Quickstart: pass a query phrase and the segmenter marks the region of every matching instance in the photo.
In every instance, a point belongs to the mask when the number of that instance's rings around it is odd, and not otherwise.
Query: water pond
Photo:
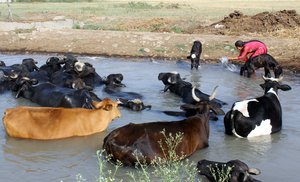
[[[217,98],[229,103],[223,107],[225,113],[229,110],[233,102],[247,98],[259,96],[264,93],[258,84],[263,82],[258,71],[256,77],[250,79],[239,76],[238,72],[233,72],[227,69],[221,64],[203,64],[199,70],[191,70],[188,62],[176,61],[150,60],[80,56],[79,59],[93,64],[100,76],[106,76],[111,73],[121,73],[125,76],[123,81],[127,86],[123,90],[142,93],[144,103],[153,105],[151,111],[134,112],[120,107],[122,117],[112,122],[107,131],[85,137],[77,137],[58,140],[44,141],[18,139],[7,136],[2,123],[0,127],[0,175],[2,180],[7,181],[76,181],[76,174],[80,173],[87,181],[96,181],[98,174],[98,167],[96,155],[96,151],[102,147],[104,137],[111,131],[130,122],[137,123],[166,120],[170,121],[182,119],[163,114],[159,111],[166,110],[178,110],[181,103],[180,98],[169,92],[163,93],[164,84],[156,78],[160,72],[178,71],[183,78],[197,86],[201,91],[210,94],[214,86],[219,85],[217,92]],[[300,160],[299,154],[300,150],[300,124],[299,120],[300,100],[298,96],[300,89],[300,81],[298,77],[286,74],[284,78],[284,83],[289,84],[293,89],[287,92],[279,91],[279,97],[282,105],[283,115],[283,128],[281,132],[268,136],[256,137],[252,139],[242,139],[230,136],[224,135],[223,116],[219,116],[219,121],[210,121],[210,147],[198,151],[189,159],[196,162],[199,160],[204,159],[219,161],[228,161],[234,159],[239,159],[246,162],[249,166],[259,168],[263,174],[255,177],[263,181],[300,181],[298,176]],[[34,105],[30,101],[20,98],[15,100],[13,92],[7,92],[0,95],[0,113],[1,119],[6,108],[22,105]],[[0,59],[8,65],[20,63],[22,59],[31,57],[38,61],[40,67],[51,55],[0,55]],[[105,94],[102,87],[97,87],[94,92],[101,98],[110,96]],[[125,168],[116,176],[128,181],[124,174]],[[134,170],[127,167],[126,170]]]

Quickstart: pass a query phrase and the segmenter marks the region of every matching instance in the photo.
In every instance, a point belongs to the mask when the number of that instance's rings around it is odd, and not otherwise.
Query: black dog
[[[194,41],[191,51],[189,56],[186,56],[188,57],[186,58],[191,60],[191,68],[192,70],[194,66],[197,70],[198,69],[200,61],[200,57],[202,52],[202,46],[201,42],[197,40],[198,41]]]

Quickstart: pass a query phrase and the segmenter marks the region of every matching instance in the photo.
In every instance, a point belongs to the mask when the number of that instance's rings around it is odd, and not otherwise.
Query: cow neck
[[[278,101],[279,99],[277,92],[273,89],[275,88],[270,88],[265,95],[270,95],[271,96],[275,95],[277,99]]]

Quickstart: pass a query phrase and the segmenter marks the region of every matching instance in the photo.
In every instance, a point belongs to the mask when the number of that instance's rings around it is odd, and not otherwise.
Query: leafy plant
[[[96,154],[97,154],[98,163],[99,169],[99,174],[98,181],[101,182],[112,182],[116,180],[116,178],[115,177],[118,170],[122,165],[123,164],[119,161],[117,161],[114,165],[115,169],[113,170],[108,169],[107,164],[112,164],[112,156],[108,154],[109,155],[105,155],[105,150],[98,150]]]
[[[213,166],[215,165],[210,165],[209,168],[215,181],[222,182],[229,182],[231,177],[231,172],[233,167],[227,166],[227,167],[222,165],[222,168],[220,169],[216,166],[218,165]]]

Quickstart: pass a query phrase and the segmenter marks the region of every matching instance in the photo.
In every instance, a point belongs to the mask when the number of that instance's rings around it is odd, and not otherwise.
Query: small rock
[[[144,51],[148,53],[150,52],[150,49],[148,48],[144,48]]]

